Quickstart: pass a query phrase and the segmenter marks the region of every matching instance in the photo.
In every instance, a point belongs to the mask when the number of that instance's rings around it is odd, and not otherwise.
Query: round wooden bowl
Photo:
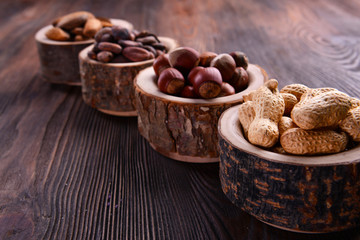
[[[235,205],[264,222],[275,227],[291,231],[311,233],[322,233],[342,230],[356,226],[360,221],[360,145],[350,150],[336,154],[319,156],[299,156],[280,154],[265,150],[249,143],[243,136],[241,127],[238,118],[238,105],[224,112],[219,121],[220,173],[221,184],[224,193]]]
[[[94,108],[104,113],[117,116],[137,116],[134,92],[134,79],[139,72],[147,67],[152,66],[154,59],[139,62],[121,63],[103,63],[90,59],[86,54],[93,48],[93,44],[80,52],[79,57],[80,71],[82,87],[82,94],[84,102]],[[159,37],[159,40],[163,43],[169,51],[177,47],[178,43],[173,39],[165,37]]]
[[[267,79],[267,75],[260,67],[250,64],[248,68],[249,80],[249,85],[247,89],[239,93],[229,96],[216,98],[207,100],[203,99],[192,99],[173,96],[160,92],[157,86],[157,78],[152,67],[144,70],[140,72],[135,81],[135,92],[138,115],[138,126],[139,130],[142,135],[156,151],[167,157],[180,161],[202,163],[219,161],[217,125],[219,117],[223,111],[232,106],[243,102],[243,95],[260,87]]]
[[[79,70],[78,55],[81,50],[94,43],[94,39],[91,39],[83,41],[56,41],[48,39],[45,34],[49,29],[53,27],[51,24],[40,29],[35,36],[36,43],[40,60],[41,69],[40,69],[42,78],[46,81],[51,83],[73,85],[81,86]],[[133,29],[133,25],[126,21],[118,19],[111,19],[111,22],[115,25],[123,26],[129,29]]]

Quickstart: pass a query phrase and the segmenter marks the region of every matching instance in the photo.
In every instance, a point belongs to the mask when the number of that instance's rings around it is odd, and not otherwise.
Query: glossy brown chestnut
[[[249,62],[247,57],[244,52],[239,51],[235,51],[230,53],[230,54],[233,58],[235,60],[236,66],[237,67],[241,67],[245,69],[246,70],[248,66],[248,62]]]
[[[199,60],[199,56],[200,54],[195,49],[188,47],[180,47],[175,49],[169,53],[169,61],[171,66],[177,69],[181,72],[186,76],[190,71],[193,68],[198,65]]]
[[[235,94],[235,90],[233,86],[232,86],[228,83],[227,82],[223,82],[221,86],[221,91],[219,95],[217,96],[220,97],[227,96]]]
[[[186,85],[183,89],[180,94],[181,97],[192,98],[197,98],[197,96],[194,90],[194,87],[189,85]]]
[[[243,90],[248,86],[249,80],[248,74],[247,72],[244,68],[240,67],[236,68],[232,78],[227,82],[234,87],[235,91],[235,92],[239,92]]]
[[[163,70],[160,75],[157,83],[160,91],[170,94],[175,95],[180,94],[183,89],[185,84],[185,80],[183,76],[177,69],[173,68],[168,68],[164,70]]]
[[[196,66],[198,67],[193,68],[188,75],[187,80],[188,84],[193,85],[194,83],[194,78],[198,71],[204,69],[204,67],[200,66]]]
[[[153,63],[153,68],[155,72],[156,75],[159,76],[163,70],[164,70],[171,67],[169,61],[169,55],[167,54],[162,54],[156,58]]]
[[[220,73],[221,73],[222,79],[223,81],[227,81],[230,80],[234,73],[236,66],[235,60],[228,54],[227,54],[223,53],[225,54],[220,54],[211,61],[210,66],[219,69]]]
[[[193,86],[196,94],[201,97],[207,99],[217,97],[221,91],[222,79],[220,72],[217,68],[211,67],[210,67],[199,70],[194,77],[194,79]]]
[[[212,52],[204,52],[200,54],[199,59],[199,64],[197,65],[205,67],[209,67],[211,62],[217,55],[216,53]]]

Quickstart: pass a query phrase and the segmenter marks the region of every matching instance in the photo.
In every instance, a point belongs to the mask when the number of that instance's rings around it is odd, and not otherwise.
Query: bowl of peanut
[[[134,25],[124,20],[118,19],[110,19],[102,17],[96,17],[92,13],[85,11],[77,11],[60,17],[53,21],[53,23],[42,28],[36,33],[35,38],[39,56],[41,69],[40,70],[42,78],[46,81],[51,83],[58,84],[74,85],[81,86],[78,59],[78,55],[80,51],[94,43],[94,37],[97,31],[103,28],[115,25],[132,30]]]
[[[293,84],[285,86],[279,92],[278,83],[275,79],[271,79],[260,88],[244,97],[245,102],[241,105],[230,108],[221,115],[219,122],[220,170],[220,178],[223,191],[228,198],[236,205],[261,221],[278,228],[297,232],[320,233],[338,231],[358,226],[360,217],[360,100],[332,88],[310,88],[301,84]]]
[[[104,113],[116,116],[137,116],[134,92],[134,79],[140,71],[152,65],[156,57],[169,51],[177,47],[178,43],[173,38],[159,36],[147,31],[130,30],[115,26],[101,29],[95,36],[95,43],[81,51],[79,55],[79,60],[82,89],[82,96],[85,103],[94,108]]]
[[[200,53],[195,49],[188,47],[181,47],[175,49],[168,54],[161,55],[154,61],[153,66],[145,69],[139,73],[135,80],[135,93],[138,115],[138,127],[141,134],[149,143],[152,148],[166,157],[180,161],[202,163],[219,161],[217,122],[222,112],[232,106],[239,104],[243,101],[243,95],[262,86],[267,77],[266,73],[261,67],[249,63],[245,54],[239,51],[228,54],[218,54],[211,52]]]

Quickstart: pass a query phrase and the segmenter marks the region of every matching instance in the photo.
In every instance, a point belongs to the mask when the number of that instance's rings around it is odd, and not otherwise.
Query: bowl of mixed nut
[[[234,204],[265,223],[282,229],[299,232],[320,233],[338,231],[357,226],[360,220],[360,99],[350,96],[333,88],[310,88],[301,84],[290,84],[278,90],[278,80],[270,79],[261,88],[248,94],[243,104],[230,108],[221,115],[219,122],[220,171],[221,184],[224,193]]]
[[[260,67],[249,63],[247,57],[243,52],[237,51],[219,54],[212,52],[205,52],[201,53],[191,47],[181,47],[175,49],[168,54],[163,54],[155,60],[152,67],[147,68],[140,72],[135,81],[135,93],[138,115],[138,125],[139,131],[142,135],[156,151],[165,156],[180,161],[204,163],[209,162],[219,162],[217,124],[218,120],[222,112],[228,108],[243,102],[243,95],[261,86],[267,78],[265,71]]]
[[[44,80],[51,83],[73,85],[81,86],[78,59],[78,55],[80,51],[94,43],[94,37],[97,31],[105,27],[110,27],[114,25],[131,30],[133,29],[133,25],[125,20],[117,19],[110,19],[96,16],[90,12],[84,11],[77,11],[60,17],[53,21],[53,23],[42,28],[37,32],[35,36],[41,67],[41,75]]]
[[[134,93],[134,79],[140,71],[152,65],[156,57],[160,56],[177,47],[178,43],[172,38],[157,36],[151,32],[145,31],[130,30],[115,26],[101,29],[95,36],[95,43],[81,51],[79,55],[79,60],[83,99],[86,104],[104,113],[117,116],[137,116]]]

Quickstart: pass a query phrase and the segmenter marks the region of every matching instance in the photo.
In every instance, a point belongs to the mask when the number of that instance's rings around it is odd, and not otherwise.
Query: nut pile
[[[164,54],[157,57],[153,64],[154,71],[158,78],[157,83],[160,91],[173,95],[190,98],[202,98],[207,99],[231,95],[239,92],[247,88],[249,79],[248,74],[246,70],[248,66],[248,59],[246,55],[240,51],[236,51],[229,54],[218,54],[211,52],[206,52],[200,53],[194,49],[189,47],[179,47],[168,54]]]
[[[63,16],[57,19],[52,23],[53,27],[48,30],[45,34],[47,38],[52,40],[59,41],[81,41],[93,38],[97,31],[104,27],[109,27],[113,25],[110,20],[106,18],[99,17],[95,17],[92,13],[84,11],[78,11]]]
[[[145,31],[139,32],[135,30],[131,31],[126,28],[116,26],[106,27],[97,32],[95,36],[95,41],[96,41],[92,50],[88,52],[88,58],[105,63],[113,62],[111,63],[117,63],[138,62],[153,59],[158,56],[167,52],[167,48],[159,39],[155,34]]]
[[[239,107],[239,113],[238,117],[243,129],[244,135],[252,144],[267,148],[275,152],[282,153],[288,153],[298,155],[311,155],[328,154],[340,152],[357,144],[360,142],[360,99],[350,97],[346,94],[333,88],[317,88],[313,89],[301,84],[291,84],[286,86],[279,91],[277,80],[271,79],[265,83],[265,85],[243,97],[245,102]]]

